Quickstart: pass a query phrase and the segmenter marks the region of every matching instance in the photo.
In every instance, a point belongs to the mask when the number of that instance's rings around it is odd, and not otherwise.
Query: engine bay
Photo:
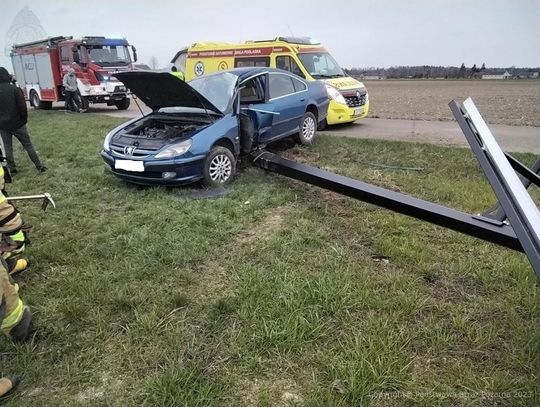
[[[120,146],[136,145],[142,149],[154,150],[162,147],[164,143],[174,139],[179,139],[188,138],[201,129],[210,124],[201,120],[191,120],[187,118],[159,117],[148,117],[140,121],[135,122],[121,130],[113,136],[111,143]]]

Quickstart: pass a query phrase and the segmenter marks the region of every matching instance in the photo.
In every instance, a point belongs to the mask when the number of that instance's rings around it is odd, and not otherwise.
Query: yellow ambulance
[[[254,41],[248,41],[242,44],[236,44],[219,42],[197,43],[188,48],[180,50],[174,57],[171,62],[178,72],[183,72],[187,81],[202,75],[239,67],[264,66],[284,69],[294,73],[308,80],[321,80],[325,82],[330,101],[326,123],[330,125],[335,124],[352,122],[367,116],[369,108],[369,95],[364,85],[344,72],[333,58],[319,42],[307,37],[278,37],[272,40]]]

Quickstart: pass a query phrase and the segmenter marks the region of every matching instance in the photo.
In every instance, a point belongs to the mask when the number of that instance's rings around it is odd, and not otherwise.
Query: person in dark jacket
[[[28,117],[26,103],[21,89],[11,83],[12,77],[4,67],[0,67],[0,134],[4,145],[7,163],[11,173],[17,173],[13,152],[12,136],[15,136],[23,146],[38,171],[43,172],[47,170],[40,160],[32,143],[26,127]]]

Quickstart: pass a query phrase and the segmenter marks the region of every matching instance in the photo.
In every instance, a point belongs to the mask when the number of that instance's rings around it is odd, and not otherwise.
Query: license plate
[[[355,116],[363,114],[363,108],[358,108],[360,109],[354,109],[354,114]]]
[[[143,161],[125,160],[116,160],[115,163],[115,169],[120,169],[128,171],[137,172],[144,172],[144,165]]]

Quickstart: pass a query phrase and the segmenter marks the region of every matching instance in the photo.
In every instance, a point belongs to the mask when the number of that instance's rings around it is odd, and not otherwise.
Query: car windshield
[[[342,77],[346,76],[344,72],[330,54],[325,52],[317,52],[313,53],[299,53],[298,56],[305,68],[314,79],[327,78]]]
[[[202,95],[223,113],[227,111],[231,103],[238,77],[228,72],[225,72],[193,79],[189,84],[189,85]]]
[[[124,45],[87,45],[88,54],[91,62],[101,66],[127,65],[131,62],[128,47]]]

